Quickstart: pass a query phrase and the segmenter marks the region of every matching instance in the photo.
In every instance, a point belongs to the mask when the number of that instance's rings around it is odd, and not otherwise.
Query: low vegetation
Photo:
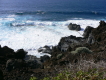
[[[78,54],[83,53],[91,53],[93,52],[86,47],[78,47],[78,49],[77,47],[75,51],[71,51],[72,55],[73,54],[80,53]]]
[[[103,62],[95,63],[92,61],[87,61],[83,60],[77,65],[72,65],[70,64],[66,66],[68,67],[63,70],[59,70],[59,73],[55,76],[54,77],[49,75],[45,75],[48,77],[44,77],[43,79],[40,79],[40,80],[106,80],[106,66],[105,68],[106,64],[106,63],[102,61]],[[33,77],[32,79],[32,76],[30,80],[39,80],[39,79],[35,78],[37,77]]]

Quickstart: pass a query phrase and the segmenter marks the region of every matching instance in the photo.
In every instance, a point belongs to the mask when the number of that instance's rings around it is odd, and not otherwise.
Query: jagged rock
[[[84,38],[88,38],[89,36],[89,35],[94,28],[89,26],[87,26],[86,29],[85,29],[83,34]]]
[[[89,36],[87,40],[88,45],[89,44],[93,44],[95,41],[94,36],[91,34],[89,34]]]
[[[49,46],[45,46],[40,48],[39,47],[38,52],[51,54],[51,50]]]
[[[12,58],[14,57],[14,50],[6,46],[3,47],[3,49],[0,45],[0,56],[6,56]]]
[[[100,21],[100,25],[98,26],[105,26],[106,25],[105,21]]]
[[[100,25],[92,31],[92,35],[93,34],[96,41],[99,42],[100,42],[106,39],[106,23],[104,21],[100,21]]]
[[[44,52],[46,49],[42,47],[43,48],[39,48],[38,51],[39,52]]]
[[[20,49],[16,51],[15,56],[16,59],[24,59],[26,54],[28,53],[22,49]]]
[[[14,50],[6,46],[5,46],[1,49],[3,49],[4,53],[13,53],[14,51]]]
[[[68,50],[69,45],[66,43],[65,43],[61,45],[61,51],[64,52]]]
[[[64,52],[65,51],[69,51],[69,47],[71,51],[72,49],[73,48],[78,45],[84,45],[85,43],[85,39],[80,37],[72,36],[73,35],[70,36],[61,38],[61,39],[58,45],[59,50]]]
[[[81,29],[80,25],[70,23],[68,26],[69,29],[72,30],[80,31]]]
[[[40,60],[41,58],[41,62],[43,62],[43,63],[51,58],[47,55],[43,55],[45,56],[41,56]]]

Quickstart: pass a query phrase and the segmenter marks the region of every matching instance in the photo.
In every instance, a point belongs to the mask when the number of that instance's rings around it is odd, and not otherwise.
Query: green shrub
[[[106,80],[106,78],[103,78],[103,73],[99,72],[98,71],[97,69],[93,69],[87,72],[81,71],[83,70],[78,71],[75,73],[73,73],[69,71],[65,71],[60,73],[55,77],[47,77],[41,80]],[[74,75],[74,76],[73,77],[73,75]]]
[[[43,78],[45,79],[41,79],[44,80],[52,80],[48,77]]]
[[[73,54],[80,53],[78,54],[83,53],[92,53],[92,51],[85,47],[78,47],[78,49],[77,47],[75,51],[71,51],[72,55]]]
[[[30,80],[37,80],[37,78],[35,77],[31,77]]]

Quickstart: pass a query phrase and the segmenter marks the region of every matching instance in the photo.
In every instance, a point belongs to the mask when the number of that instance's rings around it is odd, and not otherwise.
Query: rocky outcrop
[[[51,54],[51,50],[49,46],[45,46],[40,48],[39,47],[38,52],[42,53],[46,53]]]
[[[34,59],[36,60],[30,60],[26,61],[27,67],[31,67],[29,68],[33,69],[43,68],[42,62],[38,59]]]
[[[24,67],[25,66],[25,62],[23,60],[19,59],[9,59],[8,61],[7,59],[6,66],[6,70],[9,71],[10,71],[17,68],[19,69]]]
[[[43,65],[41,61],[41,58],[37,58],[36,56],[30,55],[26,55],[25,59],[24,59],[26,63],[26,66],[31,68],[32,69],[43,68]]]
[[[15,58],[18,59],[24,59],[27,53],[27,52],[22,49],[20,49],[16,51],[15,54]]]
[[[94,28],[89,26],[88,25],[84,31],[83,36],[87,41],[86,42],[86,43],[91,44],[93,44],[95,41],[95,39],[92,33],[92,32]]]
[[[89,35],[94,28],[89,26],[87,26],[86,29],[85,29],[83,34],[84,38],[88,38],[89,36]]]
[[[87,27],[84,32],[83,37],[84,35],[83,39],[82,37],[71,36],[73,35],[66,37],[62,37],[60,41],[57,46],[53,47],[52,51],[52,55],[50,61],[49,61],[52,67],[52,65],[64,65],[69,62],[74,63],[72,62],[77,62],[81,60],[80,56],[84,56],[83,57],[85,56],[86,58],[83,59],[87,60],[91,60],[88,57],[89,55],[91,59],[94,58],[95,60],[99,58],[97,58],[98,56],[96,55],[98,51],[100,54],[97,55],[104,54],[102,55],[106,55],[103,53],[106,52],[105,48],[106,49],[105,43],[106,45],[106,23],[103,21],[101,21],[99,26],[96,28],[95,28],[88,26]],[[81,50],[82,54],[80,55],[81,54],[76,54],[74,55],[69,52],[73,51],[77,51],[76,50],[78,47],[85,48],[84,52],[83,50]],[[85,51],[94,52],[91,54],[86,54],[87,52]],[[102,56],[101,60],[103,57],[104,61],[106,58],[106,57]]]
[[[70,23],[68,26],[69,29],[72,30],[80,31],[81,29],[80,25]]]
[[[90,33],[87,39],[87,43],[90,44],[91,44],[95,43],[95,39],[93,35],[91,34],[93,33]]]
[[[4,56],[10,58],[14,58],[14,50],[6,46],[2,47],[0,45],[0,56]]]
[[[100,21],[100,25],[92,31],[92,35],[93,34],[96,41],[99,42],[100,42],[106,39],[106,23],[104,21]]]
[[[60,50],[61,51],[66,51],[70,50],[76,46],[81,45],[83,46],[85,43],[85,39],[81,37],[71,36],[73,35],[70,36],[61,38],[60,43],[59,41],[58,47]]]
[[[15,51],[7,47],[1,47],[0,45],[0,68],[3,72],[3,74],[0,70],[0,77],[2,77],[3,79],[2,73],[4,76],[4,80],[30,80],[31,74],[35,74],[33,75],[39,79],[37,80],[39,80],[44,78],[46,74],[48,75],[57,76],[54,74],[58,74],[59,71],[64,69],[66,67],[72,67],[74,70],[81,62],[79,61],[94,61],[94,63],[98,63],[98,62],[102,61],[106,62],[106,23],[103,21],[101,21],[99,26],[98,27],[93,29],[92,27],[87,27],[84,32],[84,38],[82,37],[70,36],[66,37],[62,37],[60,41],[57,46],[53,46],[52,49],[50,47],[46,46],[44,47],[39,49],[38,51],[41,53],[45,52],[49,53],[49,49],[50,51],[51,57],[47,56],[48,55],[41,56],[43,57],[38,58],[35,56],[29,55],[25,55],[28,53],[22,49],[17,50],[19,51],[13,52]],[[73,51],[78,52],[75,54],[70,53]],[[66,66],[70,64],[71,66]],[[101,64],[101,65],[102,66],[104,63]],[[81,54],[76,54],[78,53],[80,53]],[[75,65],[76,67],[72,66]],[[7,71],[5,70],[6,68],[7,70]],[[90,52],[92,51],[93,53]],[[90,53],[92,54],[87,54]],[[87,65],[89,65],[88,63]],[[0,80],[2,80],[1,78]],[[48,51],[45,51],[46,50]]]
[[[47,55],[42,56],[40,58],[42,63],[43,61],[43,63],[50,59],[51,58]]]

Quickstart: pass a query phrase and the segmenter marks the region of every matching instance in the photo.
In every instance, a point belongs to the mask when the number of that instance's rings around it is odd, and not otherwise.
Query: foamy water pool
[[[23,48],[24,49],[29,52],[27,53],[30,55],[34,55],[38,57],[40,57],[40,53],[37,52],[37,49],[46,45],[50,46],[54,46],[57,45],[61,38],[62,37],[73,35],[77,36],[78,37],[82,37],[83,32],[86,27],[87,26],[91,26],[95,28],[99,25],[99,20],[93,20],[81,19],[79,20],[75,19],[77,20],[60,21],[43,21],[33,20],[21,19],[20,17],[20,20],[17,16],[13,15],[10,15],[4,18],[0,18],[0,42],[1,46],[5,46],[5,45],[15,50]],[[78,31],[73,31],[68,29],[68,27],[67,26],[71,23],[79,24],[81,26],[82,30],[77,32]]]

